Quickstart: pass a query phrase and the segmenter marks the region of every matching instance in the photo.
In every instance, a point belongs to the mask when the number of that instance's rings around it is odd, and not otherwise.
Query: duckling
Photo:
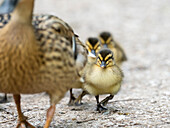
[[[123,49],[119,44],[119,43],[114,40],[110,32],[102,32],[99,34],[99,38],[101,42],[102,47],[112,49],[110,50],[114,53],[114,57],[117,65],[120,66],[123,64],[121,63],[127,60],[127,59],[126,55]]]
[[[61,98],[63,98],[66,92],[70,89],[76,87],[76,83],[79,78],[77,74],[75,63],[77,54],[76,51],[76,45],[74,40],[75,36],[72,34],[72,43],[67,36],[56,35],[54,32],[56,28],[49,26],[45,29],[34,30],[32,23],[32,15],[34,3],[34,0],[19,0],[14,11],[11,15],[11,19],[0,31],[0,69],[0,92],[5,93],[12,93],[15,101],[18,113],[19,118],[19,122],[17,127],[35,127],[28,123],[21,110],[20,102],[21,94],[31,94],[45,92],[49,93],[50,99],[50,107],[47,112],[47,118],[45,123],[44,128],[48,128],[49,127],[55,112],[55,104],[59,102]],[[47,35],[42,37],[41,38],[43,30]]]
[[[87,63],[94,63],[96,59],[96,55],[100,49],[101,48],[100,43],[98,39],[99,38],[94,37],[91,37],[87,38],[87,39],[85,43],[86,48],[88,52],[88,58]],[[69,105],[74,105],[78,106],[84,104],[81,102],[83,97],[87,94],[89,93],[84,90],[83,91],[78,97],[79,98],[75,98],[72,92],[72,90],[70,90],[70,97],[71,95],[70,100],[71,101],[73,102],[69,102]],[[80,78],[83,72],[83,71],[90,67],[86,67],[89,65],[87,65],[83,66],[85,67],[85,69],[83,67],[82,71],[81,69]],[[82,83],[82,85],[84,81],[83,79],[80,80],[83,80]]]
[[[106,110],[107,109],[102,106],[105,105],[106,105],[109,100],[112,99],[115,94],[117,94],[120,89],[122,80],[123,78],[123,73],[120,68],[116,65],[114,58],[113,53],[111,50],[104,48],[100,50],[97,55],[96,60],[94,63],[87,63],[87,65],[82,75],[83,79],[84,79],[83,88],[86,91],[90,94],[95,96],[96,97],[97,105],[97,110],[100,112],[104,110]],[[100,102],[99,101],[99,95],[101,95],[102,94],[110,94],[110,95]]]

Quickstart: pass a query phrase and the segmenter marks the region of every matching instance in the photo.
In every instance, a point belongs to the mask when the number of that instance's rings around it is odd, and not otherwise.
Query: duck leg
[[[15,94],[13,95],[15,103],[17,108],[19,120],[19,122],[16,128],[36,128],[30,124],[26,121],[27,119],[23,114],[21,110],[20,102],[21,96],[19,94]]]
[[[7,103],[7,95],[6,92],[3,98],[0,102],[1,103]]]
[[[103,106],[107,105],[108,101],[112,99],[113,99],[114,95],[109,95],[111,96],[108,96],[99,103],[103,105],[105,105]]]
[[[51,105],[47,112],[46,118],[47,116],[46,122],[44,128],[48,128],[49,127],[54,115],[56,107],[55,108],[55,104],[53,105]]]
[[[77,99],[75,98],[73,93],[72,92],[72,87],[70,90],[70,99],[68,105],[73,105],[75,100]]]
[[[78,106],[82,105],[83,103],[81,101],[83,97],[87,94],[88,94],[87,91],[83,91],[78,97],[75,101],[75,105]]]
[[[95,96],[97,103],[97,111],[102,112],[102,111],[106,111],[108,109],[104,107],[101,105],[101,102],[99,102],[99,95],[98,95],[96,96]]]

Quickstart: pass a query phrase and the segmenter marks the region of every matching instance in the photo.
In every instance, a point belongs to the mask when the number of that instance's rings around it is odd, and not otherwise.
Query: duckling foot
[[[108,109],[104,107],[100,104],[97,104],[97,109],[95,109],[101,113],[102,112],[108,111],[106,110]]]
[[[76,98],[73,96],[71,97],[70,98],[68,105],[71,106],[75,104],[75,102]]]
[[[16,128],[36,128],[34,126],[29,123],[25,120],[25,121],[20,122],[17,126]]]
[[[68,105],[71,106],[75,104],[75,103],[76,97],[75,99],[74,95],[72,91],[72,87],[70,90],[70,99]]]
[[[78,96],[77,100],[76,98],[73,105],[78,106],[80,106],[84,104],[81,102],[83,97],[88,93],[85,91],[84,91]]]
[[[79,100],[80,101],[75,102],[74,105],[76,106],[80,106],[84,104]]]
[[[113,99],[114,95],[109,95],[111,96],[108,96],[100,102],[103,106],[106,106],[109,100]]]

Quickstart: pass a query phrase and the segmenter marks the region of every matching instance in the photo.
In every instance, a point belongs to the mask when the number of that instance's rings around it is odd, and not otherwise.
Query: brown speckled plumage
[[[76,67],[75,65],[74,54],[72,50],[72,38],[71,38],[74,34],[71,28],[66,24],[55,24],[55,20],[59,22],[61,20],[55,17],[42,15],[38,17],[39,21],[35,20],[33,29],[31,22],[32,22],[32,12],[33,4],[34,0],[21,0],[14,11],[11,15],[11,19],[8,24],[7,24],[0,29],[0,79],[0,92],[6,93],[10,93],[14,94],[14,98],[18,108],[20,102],[18,99],[20,94],[30,94],[43,92],[47,92],[50,96],[50,100],[51,106],[47,113],[47,119],[45,127],[49,127],[51,121],[55,110],[55,105],[65,94],[67,90],[78,85],[76,81],[78,78]],[[23,120],[24,117],[18,109],[19,115],[19,121]],[[25,125],[28,124],[25,120]],[[37,19],[37,16],[33,17]]]
[[[33,15],[32,25],[33,25],[36,37],[37,40],[41,42],[41,46],[43,46],[46,42],[46,40],[52,37],[52,38],[57,35],[64,36],[67,40],[72,41],[72,36],[74,33],[71,27],[65,22],[61,19],[55,16],[51,15],[39,14],[35,14],[37,15]],[[75,35],[77,46],[77,52],[76,67],[78,71],[78,72],[82,70],[86,63],[87,59],[87,52],[85,46],[79,39],[77,35]],[[11,18],[11,14],[0,14],[0,29],[4,27],[10,20]]]

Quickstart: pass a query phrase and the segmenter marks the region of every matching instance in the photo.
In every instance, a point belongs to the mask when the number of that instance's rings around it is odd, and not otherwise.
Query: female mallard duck
[[[33,15],[33,18],[32,23],[34,27],[34,29],[36,36],[37,40],[44,42],[48,39],[49,33],[46,32],[46,29],[51,28],[50,31],[52,33],[56,35],[63,36],[65,36],[69,41],[76,40],[77,51],[76,60],[76,64],[77,72],[80,76],[82,70],[84,67],[86,63],[87,59],[87,54],[85,46],[79,39],[77,35],[76,35],[74,33],[72,29],[68,24],[61,19],[57,17],[52,15],[42,14],[35,14],[37,15]],[[11,18],[11,14],[9,13],[5,13],[7,14],[1,14],[0,17],[1,17],[0,24],[0,29],[4,27],[10,20]],[[72,93],[72,88],[70,91],[70,100],[69,104],[71,104],[72,100],[73,102],[75,98],[73,94]],[[2,100],[2,102],[6,102],[6,99],[8,98],[4,97],[5,100]],[[75,36],[71,36],[73,35],[73,33]]]
[[[127,59],[126,55],[123,49],[118,43],[118,42],[115,41],[112,36],[110,32],[102,32],[99,34],[99,38],[101,42],[102,47],[107,48],[109,48],[114,54],[115,61],[118,66],[121,66],[122,62],[126,61]]]
[[[19,118],[19,122],[17,127],[34,127],[26,121],[26,119],[21,110],[20,103],[20,94],[32,94],[36,93],[47,92],[50,96],[50,103],[51,105],[47,112],[47,119],[44,127],[46,128],[49,127],[55,111],[55,105],[64,96],[68,89],[73,87],[77,87],[76,83],[79,78],[77,74],[75,63],[75,59],[77,58],[76,49],[76,45],[74,41],[72,43],[67,36],[56,35],[54,27],[48,26],[48,28],[38,29],[34,29],[32,25],[32,14],[33,10],[34,0],[20,0],[17,5],[14,11],[11,15],[11,19],[0,31],[0,69],[0,92],[5,93],[12,93],[16,104]],[[42,35],[42,31],[47,34],[44,36]],[[76,36],[72,35],[72,39]]]

